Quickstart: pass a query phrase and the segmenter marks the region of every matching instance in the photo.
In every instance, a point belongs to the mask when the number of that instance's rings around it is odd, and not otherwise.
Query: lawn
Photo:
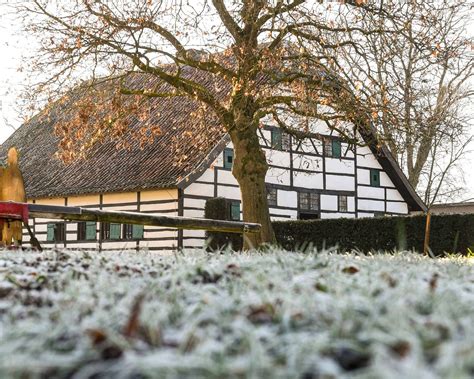
[[[390,255],[359,256],[355,254],[337,255],[329,252],[301,254],[280,251],[243,254],[228,253],[211,255],[200,252],[164,256],[148,253],[95,253],[50,251],[45,253],[0,252],[0,377],[149,378],[345,378],[461,378],[474,376],[474,260],[463,258],[430,259],[409,253]]]

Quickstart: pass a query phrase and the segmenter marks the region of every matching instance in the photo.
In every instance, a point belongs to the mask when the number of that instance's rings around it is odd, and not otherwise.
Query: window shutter
[[[273,129],[271,132],[271,145],[273,149],[282,150],[282,132],[278,127],[277,129]]]
[[[332,143],[332,156],[335,158],[340,158],[341,156],[341,141],[337,140],[333,140]]]
[[[142,225],[133,225],[132,229],[132,233],[133,239],[143,239],[144,235],[144,226]]]
[[[96,240],[96,222],[92,222],[86,222],[86,240]]]
[[[113,240],[120,239],[121,235],[121,225],[119,224],[110,224],[110,239]]]
[[[236,220],[240,220],[240,203],[234,202],[232,203],[231,204],[231,210],[230,208],[231,216],[231,220],[238,221]]]
[[[233,149],[226,148],[224,151],[224,168],[229,169],[229,170],[232,169],[234,153]]]
[[[370,180],[371,186],[378,187],[380,186],[380,172],[379,170],[371,169],[370,172]]]
[[[48,224],[47,225],[47,241],[54,241],[55,224],[50,224],[52,223]]]

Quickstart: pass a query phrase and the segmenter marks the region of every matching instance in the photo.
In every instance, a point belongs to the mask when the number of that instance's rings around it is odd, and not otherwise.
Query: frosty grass
[[[149,378],[345,378],[462,378],[474,376],[474,260],[462,258],[431,259],[408,253],[389,255],[360,256],[356,254],[338,255],[327,252],[306,254],[282,252],[236,254],[232,253],[214,254],[195,252],[164,256],[154,253],[96,253],[52,251],[41,253],[0,252],[0,377]]]

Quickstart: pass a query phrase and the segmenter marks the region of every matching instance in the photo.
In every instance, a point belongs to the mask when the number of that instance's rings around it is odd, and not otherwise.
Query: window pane
[[[340,158],[341,156],[341,142],[338,140],[333,140],[332,143],[332,156],[335,158]]]
[[[226,148],[224,151],[224,168],[228,169],[232,169],[233,159],[234,153],[232,149],[230,149]]]
[[[370,172],[370,180],[371,186],[379,187],[380,185],[380,172],[379,170],[371,169]]]
[[[277,204],[277,188],[267,187],[267,193],[268,205],[271,206],[276,206]]]
[[[279,129],[273,129],[271,132],[271,145],[273,149],[281,150],[282,148],[282,131]]]
[[[130,240],[133,238],[133,225],[129,224],[124,224],[123,227],[123,239]]]
[[[109,237],[111,240],[120,239],[121,235],[121,225],[119,224],[110,224],[110,237]]]
[[[240,203],[234,202],[232,203],[231,204],[231,220],[235,220],[234,221],[240,220]]]
[[[47,225],[47,241],[54,241],[54,238],[55,224],[49,223]]]
[[[88,222],[86,222],[86,232],[85,239],[88,240],[96,240],[96,231],[97,227],[96,222],[90,221]]]
[[[313,210],[319,210],[319,201],[320,199],[319,194],[315,193],[310,193],[310,209]]]
[[[324,140],[324,155],[328,157],[332,157],[333,155],[332,146],[332,142],[330,140],[326,140],[325,142]]]
[[[309,193],[305,192],[301,192],[299,193],[300,207],[302,209],[310,209],[309,206]]]
[[[287,151],[292,150],[290,149],[291,145],[290,135],[286,133],[283,132],[282,135],[282,150]]]
[[[342,212],[347,212],[347,196],[343,195],[340,195],[339,198],[339,211]]]
[[[133,239],[143,239],[144,235],[144,226],[142,225],[133,225],[132,230],[132,235]]]

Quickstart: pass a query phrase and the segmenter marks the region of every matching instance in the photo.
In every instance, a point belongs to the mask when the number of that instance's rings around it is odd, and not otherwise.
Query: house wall
[[[319,194],[320,206],[316,216],[323,219],[332,218],[353,218],[408,214],[408,206],[373,154],[368,147],[357,147],[341,141],[341,158],[328,157],[324,153],[324,140],[338,139],[336,134],[323,125],[313,125],[313,129],[322,134],[320,139],[308,139],[298,141],[290,137],[290,148],[282,151],[271,148],[271,126],[260,130],[260,141],[266,155],[269,165],[266,181],[269,187],[275,188],[277,192],[277,206],[270,206],[270,213],[273,220],[298,219],[303,211],[299,205],[299,193],[303,191]],[[189,217],[204,217],[205,201],[210,198],[220,196],[240,202],[241,198],[238,184],[229,169],[224,168],[224,153],[221,153],[204,173],[183,190],[183,215]],[[201,247],[205,239],[205,231],[189,231],[183,230],[183,248]],[[379,170],[380,186],[371,186],[370,176],[371,169]],[[339,208],[339,196],[347,196],[347,210],[343,211]],[[232,143],[228,143],[227,148],[232,149]]]
[[[75,196],[60,198],[48,198],[29,200],[30,203],[49,205],[75,206],[93,209],[130,211],[137,211],[145,213],[160,213],[174,216],[178,215],[178,189],[163,189],[161,190],[149,190],[137,192],[111,193]],[[78,241],[77,230],[78,222],[65,222],[66,228],[66,241],[59,243],[47,241],[47,223],[56,223],[60,220],[35,219],[30,221],[30,226],[41,244],[47,247],[60,246],[58,247],[106,250],[137,249],[160,250],[171,250],[176,248],[178,244],[178,233],[176,229],[144,226],[144,237],[141,241],[123,239],[111,241],[102,240],[100,230],[101,224],[97,224],[96,241]],[[24,233],[24,242],[29,242],[29,236],[25,228]]]

